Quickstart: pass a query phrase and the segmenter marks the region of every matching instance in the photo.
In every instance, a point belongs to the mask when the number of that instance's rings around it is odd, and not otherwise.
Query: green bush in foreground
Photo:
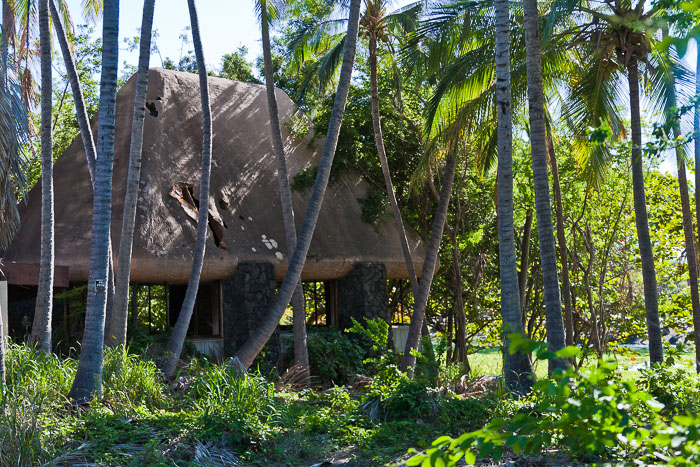
[[[435,440],[432,447],[410,459],[406,465],[437,466],[454,466],[461,459],[472,465],[477,457],[491,457],[498,462],[507,448],[517,454],[541,455],[551,448],[564,448],[571,457],[580,461],[633,461],[685,465],[700,464],[700,418],[695,415],[676,415],[670,420],[665,420],[661,413],[664,406],[650,394],[637,388],[633,382],[621,380],[616,363],[600,360],[596,368],[575,371],[571,369],[554,373],[552,379],[537,381],[528,400],[524,401],[521,411],[509,419],[496,418],[483,428],[455,438],[444,436]],[[544,344],[526,340],[517,335],[512,335],[511,351],[536,352],[538,359],[568,358],[578,353],[578,348],[568,347],[556,353],[549,352]],[[662,366],[654,366],[651,371],[669,371]]]

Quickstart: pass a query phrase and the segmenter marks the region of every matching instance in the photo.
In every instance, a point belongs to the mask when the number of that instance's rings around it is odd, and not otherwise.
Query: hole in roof
[[[146,104],[146,108],[147,108],[151,116],[156,117],[158,117],[159,112],[157,111],[156,106],[154,102],[147,102]]]
[[[170,196],[176,199],[189,218],[196,223],[198,219],[199,207],[199,200],[193,196],[193,185],[189,183],[176,183],[169,192]],[[224,231],[227,227],[223,220],[218,219],[218,215],[209,208],[208,217],[208,225],[213,235],[214,240],[217,247],[225,250],[227,246],[223,239],[224,235]]]

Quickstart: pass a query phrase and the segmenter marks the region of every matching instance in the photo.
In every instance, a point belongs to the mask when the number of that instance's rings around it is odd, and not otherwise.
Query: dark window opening
[[[222,334],[222,306],[220,282],[200,283],[193,312],[187,334],[188,337],[220,337]],[[169,288],[169,298],[171,306],[171,311],[169,314],[169,323],[171,327],[175,325],[184,301],[187,285],[171,285]]]
[[[337,281],[326,281],[324,282],[303,282],[302,285],[305,301],[306,326],[327,326],[338,327],[337,288]],[[291,303],[290,303],[281,322],[283,329],[291,329],[293,321],[293,313]]]

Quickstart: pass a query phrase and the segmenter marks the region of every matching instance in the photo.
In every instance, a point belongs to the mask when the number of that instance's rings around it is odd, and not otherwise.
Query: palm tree
[[[4,331],[3,314],[3,310],[0,310],[0,391],[2,390],[2,386],[6,383],[5,365],[5,338]]]
[[[34,318],[29,344],[36,346],[45,353],[51,353],[51,325],[53,297],[54,267],[54,221],[53,176],[52,128],[52,82],[51,59],[51,36],[49,18],[48,0],[39,0],[40,51],[41,59],[41,155],[42,205],[40,269]]]
[[[459,137],[455,136],[449,144],[442,184],[438,203],[431,230],[430,238],[427,248],[418,290],[414,297],[414,303],[409,330],[400,369],[412,377],[416,359],[414,352],[418,347],[425,316],[425,311],[434,274],[437,263],[437,259],[448,210],[453,185],[456,166],[458,144],[455,140]]]
[[[529,357],[522,352],[510,353],[509,348],[510,344],[509,333],[523,334],[520,299],[522,293],[519,288],[516,260],[513,219],[514,210],[513,199],[512,146],[512,106],[510,74],[510,27],[508,0],[495,0],[496,37],[496,91],[498,122],[498,161],[497,180],[498,192],[497,201],[499,254],[501,289],[501,312],[503,324],[503,340],[504,372],[506,383],[512,391],[527,392],[531,386],[534,375]]]
[[[291,191],[284,147],[275,92],[269,32],[272,6],[265,0],[260,0],[255,4],[260,14],[265,78],[272,142],[277,164],[281,203],[288,255],[296,248],[297,239]],[[301,281],[299,281],[292,297],[294,346],[295,364],[299,366],[308,372],[309,364],[307,342],[305,301]]]
[[[109,345],[126,345],[126,336],[128,316],[129,285],[133,239],[138,198],[146,107],[146,96],[148,85],[148,78],[155,0],[146,0],[144,4],[141,30],[139,59],[135,90],[128,172],[117,265],[115,295],[109,336],[107,341]]]
[[[546,134],[544,111],[544,96],[538,20],[539,16],[537,4],[537,0],[524,0],[524,14],[526,53],[527,83],[529,106],[531,150],[536,212],[545,302],[547,341],[551,351],[559,350],[566,346],[558,279],[556,249],[554,239],[549,187]],[[566,366],[565,362],[559,359],[551,359],[549,363],[549,371]]]
[[[194,0],[188,0],[188,6],[191,23],[193,43],[197,62],[200,84],[200,93],[202,109],[203,127],[202,157],[197,229],[197,236],[191,273],[184,301],[181,310],[166,347],[166,356],[159,365],[167,378],[172,378],[176,370],[176,366],[179,359],[189,326],[195,303],[205,253],[208,222],[212,143],[212,124],[208,82],[206,67],[200,33],[197,9]]]
[[[301,231],[284,280],[268,312],[255,332],[238,351],[230,363],[237,362],[244,368],[248,368],[270,338],[281,318],[300,279],[301,275],[323,200],[330,173],[349,90],[357,43],[361,0],[351,0],[347,34],[344,43],[343,58],[336,95],[317,175],[308,204]]]
[[[112,176],[113,168],[118,56],[119,0],[105,0],[103,19],[103,45],[97,144],[98,152],[95,167],[95,179],[93,199],[93,216],[91,258],[85,326],[80,357],[74,381],[69,394],[70,398],[76,401],[85,401],[101,390],[102,378],[104,332],[107,291],[108,268],[112,191]]]
[[[681,205],[683,228],[690,284],[692,312],[695,342],[700,342],[700,297],[698,293],[698,273],[692,210],[689,197],[689,191],[686,170],[684,146],[676,145],[675,149]],[[677,101],[676,96],[674,69],[668,69],[666,84],[666,117],[671,127],[674,139],[681,138],[680,122],[675,114]],[[696,371],[700,374],[700,345],[696,345]]]

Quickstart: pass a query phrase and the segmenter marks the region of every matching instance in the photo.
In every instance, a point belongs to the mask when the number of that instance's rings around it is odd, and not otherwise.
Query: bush
[[[278,405],[274,398],[274,385],[259,375],[237,374],[235,369],[217,365],[207,364],[198,368],[198,362],[193,362],[194,373],[199,373],[195,377],[186,397],[189,405],[204,428],[204,434],[217,439],[226,431],[234,437],[233,441],[238,442],[248,439],[264,439],[269,433],[279,414]]]
[[[154,363],[129,353],[128,348],[120,347],[116,348],[106,348],[105,352],[103,372],[103,395],[119,412],[129,412],[141,406],[159,409],[163,407],[166,400],[164,387],[161,374]]]
[[[349,376],[362,371],[365,352],[363,347],[336,329],[329,328],[325,329],[314,329],[309,331],[307,344],[308,348],[310,369],[313,376],[318,377],[325,386],[340,385],[347,384]]]

